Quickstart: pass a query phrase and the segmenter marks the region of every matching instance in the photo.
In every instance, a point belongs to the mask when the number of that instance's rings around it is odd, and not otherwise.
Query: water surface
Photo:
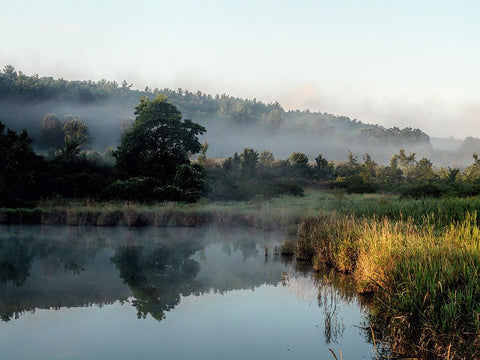
[[[365,315],[347,277],[332,273],[313,276],[308,266],[304,268],[274,254],[274,248],[283,241],[284,235],[278,232],[264,232],[248,228],[144,228],[140,229],[83,227],[23,226],[1,226],[0,234],[0,358],[11,359],[268,359],[333,359],[329,349],[343,352],[344,359],[374,358],[373,348],[361,327],[365,325]]]

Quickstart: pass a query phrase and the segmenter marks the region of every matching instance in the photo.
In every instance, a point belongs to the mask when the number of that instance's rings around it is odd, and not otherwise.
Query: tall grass
[[[341,271],[354,273],[359,293],[374,293],[373,324],[381,327],[387,338],[392,342],[394,350],[401,352],[414,352],[425,358],[434,354],[444,356],[449,350],[451,358],[478,358],[480,354],[480,230],[477,223],[477,212],[467,212],[461,215],[462,220],[452,220],[448,226],[440,227],[444,220],[431,216],[423,216],[421,223],[413,218],[396,220],[385,217],[380,219],[374,216],[370,218],[333,214],[306,219],[299,227],[299,237],[293,249],[299,258],[306,258],[304,254],[309,254],[315,265],[326,263]]]
[[[256,198],[251,201],[227,202],[214,202],[202,201],[196,204],[168,203],[143,204],[128,202],[119,202],[97,203],[89,201],[47,201],[40,203],[36,209],[0,209],[0,223],[7,224],[64,224],[72,226],[84,225],[101,226],[113,226],[117,225],[130,226],[198,226],[210,223],[215,223],[228,226],[250,226],[268,230],[296,228],[302,217],[308,214],[312,215],[321,208],[317,192],[312,192],[311,196],[303,198],[292,196],[282,196],[271,199]]]

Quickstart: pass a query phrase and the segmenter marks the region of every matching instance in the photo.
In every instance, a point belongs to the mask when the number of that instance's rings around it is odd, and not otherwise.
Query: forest
[[[305,111],[285,111],[278,102],[266,104],[260,101],[237,98],[225,94],[212,96],[198,91],[194,93],[180,88],[176,90],[152,88],[147,87],[142,91],[132,89],[133,84],[128,84],[125,80],[120,84],[114,81],[101,80],[97,82],[93,81],[70,81],[48,77],[28,76],[8,64],[0,73],[0,97],[2,104],[0,111],[0,117],[10,120],[12,127],[24,126],[37,136],[40,124],[39,120],[42,116],[55,111],[34,114],[35,110],[41,111],[41,103],[54,109],[69,103],[73,107],[88,107],[94,105],[104,105],[108,111],[117,106],[124,108],[113,112],[117,113],[124,109],[125,119],[118,119],[118,124],[132,115],[139,98],[147,96],[153,98],[161,94],[166,96],[173,105],[174,103],[185,117],[206,125],[215,123],[245,126],[258,126],[270,130],[275,130],[283,127],[306,131],[313,131],[319,134],[330,135],[340,132],[346,132],[345,136],[358,137],[359,141],[372,141],[378,144],[427,144],[430,137],[419,129],[405,128],[385,128],[381,126],[365,124],[360,121],[343,116]],[[105,114],[98,114],[86,122],[107,122],[101,117]],[[52,102],[58,104],[53,107]]]
[[[176,201],[194,202],[201,198],[213,200],[248,200],[258,196],[268,198],[281,194],[302,195],[305,187],[336,189],[350,193],[393,192],[407,197],[440,196],[444,195],[469,196],[479,194],[480,161],[475,152],[469,153],[470,163],[466,166],[435,166],[433,158],[421,157],[411,150],[418,146],[431,147],[429,136],[417,129],[384,128],[344,117],[305,111],[286,111],[277,103],[269,104],[222,95],[214,96],[182,90],[157,89],[133,90],[132,84],[107,81],[73,81],[26,75],[7,65],[0,73],[0,124],[2,173],[0,179],[0,200],[2,206],[33,206],[37,200],[48,198],[89,198],[97,200]],[[249,142],[242,129],[249,129],[263,136],[262,130],[268,132],[270,138],[284,129],[294,138],[296,129],[302,134],[313,134],[318,137],[313,143],[318,152],[312,154],[297,148],[279,159],[272,149],[245,146],[220,158],[211,150],[226,137],[215,133],[221,127],[236,136],[235,143]],[[374,144],[383,147],[380,161],[373,154],[354,152],[355,144]],[[326,155],[332,148],[321,139],[334,137],[338,148],[342,147],[342,160]],[[476,139],[467,138],[461,151],[466,152],[477,145]],[[163,108],[164,117],[155,116],[154,107]],[[212,129],[215,142],[205,140]],[[42,112],[61,109],[63,105],[63,113]],[[122,112],[133,117],[120,118]],[[84,118],[67,110],[78,111]],[[302,148],[307,140],[297,145]],[[389,155],[386,150],[395,148]],[[119,115],[116,122],[111,119]]]
[[[283,194],[302,196],[305,187],[336,189],[349,193],[391,192],[407,197],[473,196],[480,192],[480,159],[473,153],[473,162],[462,170],[456,167],[436,168],[428,158],[417,159],[416,154],[402,149],[392,155],[388,165],[380,165],[367,153],[360,156],[348,150],[345,161],[331,161],[319,153],[312,163],[304,152],[294,152],[286,159],[276,159],[274,154],[268,150],[259,151],[248,147],[222,160],[208,157],[209,142],[199,142],[199,136],[208,131],[205,127],[183,117],[180,111],[162,94],[152,100],[143,96],[135,109],[136,119],[123,124],[121,140],[118,146],[103,153],[90,149],[91,137],[89,126],[79,117],[70,115],[61,120],[51,113],[42,118],[38,142],[48,152],[38,153],[32,145],[33,141],[25,129],[20,134],[0,123],[0,150],[2,170],[0,177],[0,201],[2,207],[35,206],[36,201],[48,198],[87,199],[97,200],[174,201],[194,202],[202,198],[213,200],[248,200],[259,196],[267,198]]]
[[[48,145],[41,141],[41,119],[48,114],[53,114],[60,119],[73,115],[79,117],[89,126],[91,137],[91,148],[101,152],[118,145],[123,127],[134,120],[134,109],[141,97],[154,98],[162,93],[187,118],[206,127],[209,131],[199,138],[210,143],[210,156],[224,158],[245,148],[267,149],[282,158],[287,158],[292,152],[301,151],[312,159],[321,152],[328,158],[335,161],[344,160],[346,151],[344,144],[348,142],[351,152],[362,154],[367,152],[383,165],[389,162],[389,156],[403,147],[431,159],[436,164],[447,166],[453,163],[466,165],[470,162],[472,152],[480,152],[480,142],[472,137],[464,141],[433,139],[419,129],[393,127],[389,128],[365,123],[348,117],[306,110],[286,110],[278,103],[264,103],[255,99],[243,99],[223,94],[211,95],[199,91],[193,92],[183,89],[153,89],[135,90],[132,84],[124,80],[120,83],[105,80],[93,81],[72,81],[50,77],[28,76],[8,65],[0,73],[0,117],[6,126],[16,131],[27,130],[34,141],[32,145],[39,151],[48,152]]]

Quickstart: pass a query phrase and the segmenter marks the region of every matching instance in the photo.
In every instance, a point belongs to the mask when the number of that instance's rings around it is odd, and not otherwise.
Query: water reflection
[[[72,328],[78,326],[85,332],[104,339],[113,329],[112,322],[121,321],[132,332],[142,332],[142,341],[152,335],[152,355],[160,351],[154,347],[162,337],[162,350],[166,358],[225,358],[225,353],[214,354],[219,338],[230,343],[229,358],[284,358],[288,355],[298,358],[311,358],[320,345],[343,350],[346,354],[352,338],[360,339],[351,353],[354,359],[359,345],[365,355],[369,353],[370,345],[366,345],[364,334],[350,324],[360,324],[363,317],[350,278],[327,270],[314,277],[310,265],[279,256],[273,251],[284,239],[284,234],[244,228],[232,229],[208,228],[146,228],[129,230],[125,228],[36,227],[2,226],[0,230],[0,319],[6,322],[14,318],[19,322],[30,317],[20,315],[41,310],[61,309],[57,314],[67,314],[74,308],[90,307],[81,323],[71,324]],[[74,346],[84,358],[92,358],[82,346],[65,342],[65,352]],[[6,343],[15,335],[0,325],[0,348],[4,337]],[[93,311],[92,305],[115,308],[114,314]],[[132,336],[121,338],[118,334],[112,343],[131,344]],[[179,345],[175,341],[189,343],[189,353]],[[117,354],[114,359],[127,358],[128,350]],[[85,323],[90,316],[93,325],[85,329]],[[202,357],[203,348],[210,349]],[[53,352],[44,358],[54,358]],[[54,326],[46,331],[56,331]],[[142,321],[135,320],[135,313]],[[31,329],[32,322],[25,329]]]
[[[0,242],[0,284],[4,285],[10,282],[19,287],[25,282],[29,275],[30,268],[33,257],[33,249],[17,238],[12,238],[8,241],[4,241]]]
[[[222,294],[237,289],[254,289],[263,284],[276,285],[281,279],[284,286],[291,285],[282,275],[287,268],[299,275],[308,276],[312,268],[306,263],[292,261],[275,253],[274,249],[283,239],[283,235],[275,232],[265,233],[250,229],[189,228],[158,229],[154,228],[127,230],[123,228],[13,227],[3,226],[0,238],[0,317],[4,322],[17,317],[23,312],[41,309],[110,304],[116,300],[124,301],[133,296],[132,304],[136,307],[138,318],[144,318],[149,314],[157,320],[163,320],[166,313],[178,305],[182,296],[199,295],[211,291]],[[336,327],[336,299],[351,301],[355,295],[352,287],[342,282],[343,277],[326,271],[316,280],[318,289],[318,305],[325,310],[325,338],[327,343],[334,341],[340,329]]]
[[[284,238],[281,234],[272,232],[259,237],[259,231],[248,229],[175,228],[171,229],[153,228],[127,230],[122,228],[14,227],[2,226],[0,235],[0,317],[4,322],[20,316],[23,312],[64,307],[79,307],[95,304],[101,306],[118,300],[124,301],[133,296],[132,304],[136,307],[139,318],[144,318],[149,314],[157,320],[165,319],[165,313],[179,304],[181,296],[198,295],[212,290],[220,293],[237,289],[254,288],[262,284],[277,284],[279,277],[279,267],[265,267],[253,258],[259,256],[259,248],[273,247]]]
[[[145,318],[147,314],[158,320],[164,319],[165,313],[178,305],[182,294],[187,295],[202,291],[202,285],[196,278],[201,265],[196,261],[190,258],[200,247],[194,240],[185,244],[161,244],[152,249],[141,246],[123,246],[115,249],[115,255],[111,260],[119,270],[121,277],[133,292],[134,299],[133,304],[137,309],[137,318]]]

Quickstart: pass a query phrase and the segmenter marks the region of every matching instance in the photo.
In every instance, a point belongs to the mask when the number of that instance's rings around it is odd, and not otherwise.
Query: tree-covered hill
[[[419,129],[405,128],[386,128],[382,126],[368,124],[343,116],[305,110],[287,111],[278,103],[264,103],[255,99],[244,99],[225,95],[213,95],[181,89],[153,89],[135,90],[130,83],[103,80],[97,81],[73,81],[24,74],[8,64],[0,73],[0,118],[9,127],[18,131],[27,129],[38,148],[41,120],[46,114],[53,114],[60,119],[68,115],[75,115],[87,123],[93,137],[93,145],[96,149],[103,150],[109,147],[116,147],[120,138],[122,124],[135,117],[132,111],[142,96],[153,98],[163,93],[179,109],[185,118],[189,118],[207,128],[206,138],[210,145],[210,156],[223,157],[247,147],[270,150],[283,157],[288,157],[291,152],[300,150],[312,157],[320,151],[333,160],[343,160],[348,148],[356,153],[369,152],[382,162],[388,161],[383,155],[393,153],[402,147],[433,157],[429,136]]]

